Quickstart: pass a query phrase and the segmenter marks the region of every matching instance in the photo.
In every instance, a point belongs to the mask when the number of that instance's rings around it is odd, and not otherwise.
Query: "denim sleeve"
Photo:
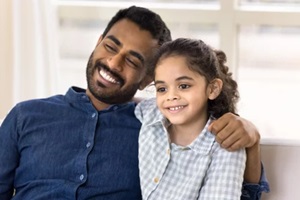
[[[262,164],[262,172],[260,180],[258,184],[254,184],[245,182],[243,184],[241,200],[260,200],[261,198],[262,192],[269,192],[270,190],[268,181],[266,177],[266,175]]]
[[[0,185],[0,200],[7,200],[12,198],[13,192],[14,186],[13,188],[15,170],[18,165],[19,157],[17,145],[17,124],[16,109],[13,109],[2,123],[0,129]]]

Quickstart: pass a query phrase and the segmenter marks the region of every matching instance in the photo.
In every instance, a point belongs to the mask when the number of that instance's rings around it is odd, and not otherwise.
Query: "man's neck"
[[[98,99],[93,96],[91,92],[90,92],[87,88],[86,93],[93,105],[96,109],[96,110],[100,111],[106,109],[110,106],[112,105],[110,104],[108,104],[98,100]]]

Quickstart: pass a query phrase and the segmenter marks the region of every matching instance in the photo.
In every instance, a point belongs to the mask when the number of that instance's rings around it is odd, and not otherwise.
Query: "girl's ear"
[[[209,83],[209,89],[208,87],[209,91],[208,98],[211,100],[213,100],[218,97],[222,90],[223,82],[221,79],[217,78],[215,79]]]

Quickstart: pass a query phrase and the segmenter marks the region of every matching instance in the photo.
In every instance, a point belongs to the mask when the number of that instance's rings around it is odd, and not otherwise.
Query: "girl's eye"
[[[181,89],[186,89],[190,87],[191,86],[186,84],[182,84],[178,87]]]
[[[167,91],[166,90],[166,88],[162,87],[160,87],[155,90],[160,93]]]

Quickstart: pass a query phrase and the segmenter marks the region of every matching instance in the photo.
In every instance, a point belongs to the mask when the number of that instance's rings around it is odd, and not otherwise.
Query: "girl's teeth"
[[[183,108],[183,106],[178,106],[176,107],[170,107],[169,109],[172,111],[178,110]]]

